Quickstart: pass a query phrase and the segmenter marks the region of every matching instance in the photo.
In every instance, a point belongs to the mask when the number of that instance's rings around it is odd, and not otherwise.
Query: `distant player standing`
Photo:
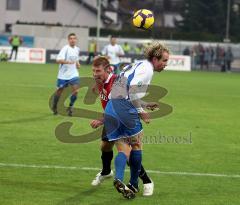
[[[70,101],[68,109],[68,115],[72,117],[72,111],[75,100],[76,101],[79,88],[80,80],[78,70],[80,67],[79,58],[80,48],[76,46],[77,40],[76,34],[72,33],[71,32],[68,36],[68,45],[64,46],[60,51],[57,57],[56,61],[59,65],[59,69],[57,83],[57,89],[54,96],[53,101],[52,109],[54,114],[56,115],[57,113],[57,105],[60,97],[63,91],[63,89],[69,85],[71,86],[72,94],[70,98]]]
[[[21,46],[23,42],[22,38],[20,36],[16,35],[12,36],[9,40],[9,42],[12,47],[11,53],[9,58],[11,61],[13,53],[15,50],[15,60],[17,59],[18,51],[19,46]]]
[[[124,52],[121,46],[117,44],[117,40],[116,37],[112,36],[110,39],[110,44],[106,45],[102,51],[102,54],[107,57],[110,62],[110,63],[113,68],[113,72],[116,74],[120,73],[119,72],[120,61],[120,57],[124,55]]]

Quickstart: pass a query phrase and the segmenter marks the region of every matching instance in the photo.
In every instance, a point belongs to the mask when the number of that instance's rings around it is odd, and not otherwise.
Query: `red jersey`
[[[103,85],[98,85],[99,94],[101,101],[101,103],[104,110],[106,106],[109,99],[108,98],[109,95],[111,91],[112,86],[117,76],[117,75],[110,73],[108,78],[104,83]]]

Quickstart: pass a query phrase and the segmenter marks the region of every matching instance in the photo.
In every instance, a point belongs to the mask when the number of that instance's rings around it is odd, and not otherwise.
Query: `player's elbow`
[[[62,60],[56,59],[56,63],[61,64],[62,62]]]

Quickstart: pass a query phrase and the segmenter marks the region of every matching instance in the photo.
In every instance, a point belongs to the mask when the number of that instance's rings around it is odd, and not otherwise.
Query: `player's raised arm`
[[[79,55],[76,62],[76,67],[78,70],[81,66],[80,61],[80,56],[79,58],[80,54],[80,48],[78,54]]]
[[[135,74],[130,84],[129,91],[129,97],[132,103],[136,109],[139,114],[140,118],[146,123],[148,123],[150,122],[150,118],[149,114],[145,111],[144,110],[146,103],[141,100],[146,94],[147,88],[151,81],[153,73],[153,69],[151,67],[150,63],[144,62],[142,64],[137,67],[134,74]],[[149,67],[150,65],[150,69]]]
[[[59,64],[74,64],[76,63],[72,61],[62,60],[57,60],[55,61]],[[80,64],[79,65],[80,67]]]
[[[120,46],[122,45],[118,45],[119,47],[119,51],[118,56],[121,57],[125,55],[125,53],[122,47]]]
[[[105,46],[104,47],[101,52],[102,55],[106,56],[107,54],[107,45]]]
[[[59,64],[72,64],[76,63],[68,60],[67,59],[67,47],[66,46],[62,48],[59,53],[57,57],[56,62]]]

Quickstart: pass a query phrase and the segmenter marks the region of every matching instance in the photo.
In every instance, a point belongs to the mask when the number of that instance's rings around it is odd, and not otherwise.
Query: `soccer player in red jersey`
[[[96,57],[93,62],[93,76],[96,82],[96,84],[103,109],[105,109],[107,103],[109,99],[108,98],[109,94],[111,91],[112,86],[114,82],[118,75],[111,73],[110,63],[106,57]],[[113,173],[111,169],[111,162],[113,158],[113,150],[114,142],[110,142],[106,137],[105,129],[103,127],[101,147],[102,155],[101,157],[102,161],[102,171],[97,174],[95,179],[92,181],[92,185],[95,186],[99,185],[104,179],[112,177]],[[152,181],[148,176],[142,165],[141,165],[141,170],[139,176],[142,180],[144,185],[143,192],[143,196],[149,196],[153,194],[154,185]],[[90,124],[92,128],[97,128],[104,124],[103,119],[97,119],[93,120]],[[128,183],[128,188],[135,192],[139,192],[138,187],[135,187]],[[129,150],[126,150],[126,155],[129,156],[131,149],[129,146]]]

